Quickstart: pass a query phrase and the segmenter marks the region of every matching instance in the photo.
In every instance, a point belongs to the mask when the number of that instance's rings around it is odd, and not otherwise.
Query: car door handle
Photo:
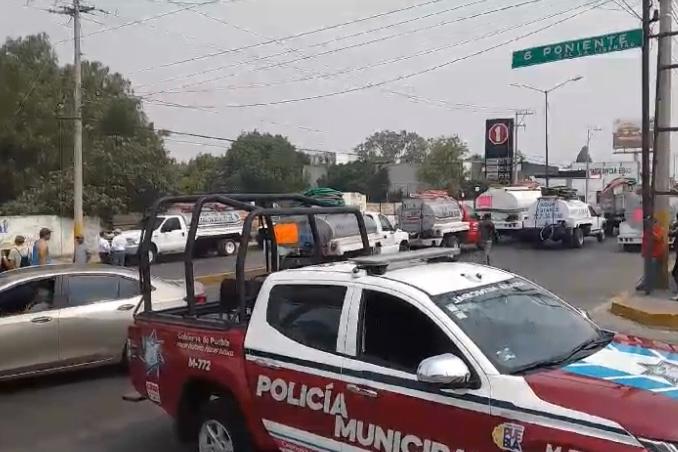
[[[127,311],[132,309],[136,306],[133,304],[125,304],[120,306],[116,309],[119,311]]]
[[[348,391],[352,392],[356,394],[372,398],[376,398],[378,396],[378,392],[374,390],[365,388],[352,384],[348,384],[346,387]]]
[[[281,366],[278,365],[267,360],[261,359],[257,359],[253,362],[259,366],[271,369],[281,369]]]
[[[38,316],[40,317],[35,317],[31,319],[31,322],[34,323],[46,323],[51,321],[52,319],[51,317],[43,316]]]

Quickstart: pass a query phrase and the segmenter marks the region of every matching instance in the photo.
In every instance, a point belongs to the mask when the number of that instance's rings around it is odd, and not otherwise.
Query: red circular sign
[[[503,123],[495,123],[489,128],[488,133],[488,138],[492,144],[496,145],[500,145],[504,144],[508,141],[509,137],[509,129],[507,125]]]

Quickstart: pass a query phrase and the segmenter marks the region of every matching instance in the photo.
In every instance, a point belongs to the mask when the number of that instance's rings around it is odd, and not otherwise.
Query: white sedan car
[[[133,319],[133,315],[141,300],[141,295],[138,272],[126,268],[103,265],[69,265],[32,266],[0,274],[0,380],[124,362],[127,330]],[[183,283],[152,278],[154,309],[164,309],[185,304],[186,291]],[[205,294],[203,285],[196,282],[196,296],[204,300]]]

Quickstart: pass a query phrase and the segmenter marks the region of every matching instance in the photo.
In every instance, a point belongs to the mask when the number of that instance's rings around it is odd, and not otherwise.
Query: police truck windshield
[[[443,310],[479,347],[500,372],[509,374],[535,368],[563,365],[568,360],[583,353],[590,354],[607,344],[607,335],[576,311],[548,292],[522,279],[514,279],[469,290],[453,292],[434,296],[433,299]]]

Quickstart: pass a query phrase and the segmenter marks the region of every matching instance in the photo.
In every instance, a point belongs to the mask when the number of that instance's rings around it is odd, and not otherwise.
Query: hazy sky
[[[612,1],[550,0],[223,0],[193,8],[190,1],[146,0],[92,0],[88,4],[107,11],[84,16],[82,48],[84,58],[100,61],[131,79],[136,93],[143,96],[145,111],[158,128],[235,138],[242,131],[255,129],[286,135],[296,146],[347,153],[366,136],[380,129],[406,129],[427,136],[457,134],[467,142],[472,152],[484,153],[484,119],[511,116],[516,108],[534,110],[520,134],[520,149],[536,162],[543,158],[544,126],[543,94],[508,86],[518,82],[545,89],[579,74],[584,78],[552,93],[550,101],[550,146],[552,163],[571,162],[585,143],[588,125],[603,127],[591,144],[593,160],[611,159],[612,125],[614,118],[640,118],[640,50],[511,70],[511,51],[527,47],[640,27],[640,21]],[[1,0],[0,29],[6,36],[15,37],[44,31],[50,35],[62,63],[72,61],[72,27],[67,17],[44,11],[66,0]],[[166,142],[173,156],[183,161],[201,152],[224,153],[225,143],[174,135]],[[675,121],[678,125],[678,96],[674,96]],[[627,2],[638,12],[640,0],[631,0]],[[354,20],[402,9],[370,19]],[[331,27],[351,20],[356,22],[341,27]]]

